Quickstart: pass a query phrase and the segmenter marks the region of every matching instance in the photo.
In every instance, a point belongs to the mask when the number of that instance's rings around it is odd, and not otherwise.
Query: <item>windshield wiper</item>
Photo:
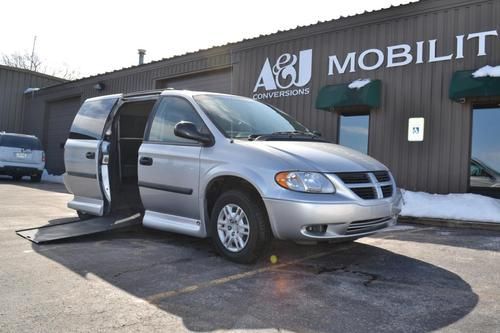
[[[326,141],[320,138],[320,136],[312,132],[294,130],[296,131],[282,131],[274,132],[270,134],[252,134],[247,137],[251,141],[255,140],[259,141],[274,140],[315,140]]]

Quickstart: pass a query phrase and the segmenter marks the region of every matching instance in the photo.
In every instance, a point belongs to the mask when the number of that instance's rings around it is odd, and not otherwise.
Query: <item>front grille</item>
[[[383,228],[387,226],[387,225],[391,218],[385,217],[387,218],[381,218],[368,220],[364,220],[351,222],[346,231],[346,235],[359,234],[378,230]]]
[[[385,185],[387,186],[382,186],[381,188],[383,195],[384,198],[391,197],[392,195],[393,189],[392,185]]]
[[[361,187],[357,188],[352,188],[351,190],[362,199],[375,199],[377,198],[377,194],[376,193],[375,188],[371,187]]]
[[[349,172],[336,173],[336,175],[350,190],[360,198],[366,200],[381,199],[391,197],[394,191],[392,179],[388,171],[375,171],[371,172],[355,172],[347,173]]]
[[[378,182],[387,182],[391,181],[389,174],[387,171],[376,171],[372,173],[376,178]]]
[[[337,173],[336,175],[346,184],[354,184],[365,183],[369,183],[369,179],[367,173],[358,172],[355,172],[351,173]]]

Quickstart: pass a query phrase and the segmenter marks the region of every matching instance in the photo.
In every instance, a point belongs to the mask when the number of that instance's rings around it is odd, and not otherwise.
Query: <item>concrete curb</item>
[[[434,226],[441,227],[460,228],[469,229],[476,229],[483,230],[496,231],[500,232],[500,223],[491,222],[487,222],[467,221],[442,219],[430,218],[419,218],[403,216],[398,217],[398,222],[405,223],[418,224]]]

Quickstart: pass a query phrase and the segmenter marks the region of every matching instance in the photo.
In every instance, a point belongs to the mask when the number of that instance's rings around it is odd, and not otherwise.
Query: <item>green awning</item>
[[[481,77],[475,78],[471,75],[475,70],[467,70],[465,71],[458,71],[453,74],[449,89],[449,98],[453,100],[458,101],[463,98],[495,96],[500,96],[500,77]]]
[[[328,85],[321,88],[316,99],[316,109],[330,110],[334,108],[359,106],[373,108],[377,108],[380,106],[381,84],[381,80],[373,80],[359,89],[355,88],[349,88],[347,84]]]

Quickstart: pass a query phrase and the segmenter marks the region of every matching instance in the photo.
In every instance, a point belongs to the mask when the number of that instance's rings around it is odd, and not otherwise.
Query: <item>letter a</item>
[[[258,78],[255,86],[253,91],[255,94],[260,87],[264,87],[267,90],[273,90],[277,89],[272,72],[272,70],[270,64],[269,59],[267,58],[263,66],[260,74]]]

